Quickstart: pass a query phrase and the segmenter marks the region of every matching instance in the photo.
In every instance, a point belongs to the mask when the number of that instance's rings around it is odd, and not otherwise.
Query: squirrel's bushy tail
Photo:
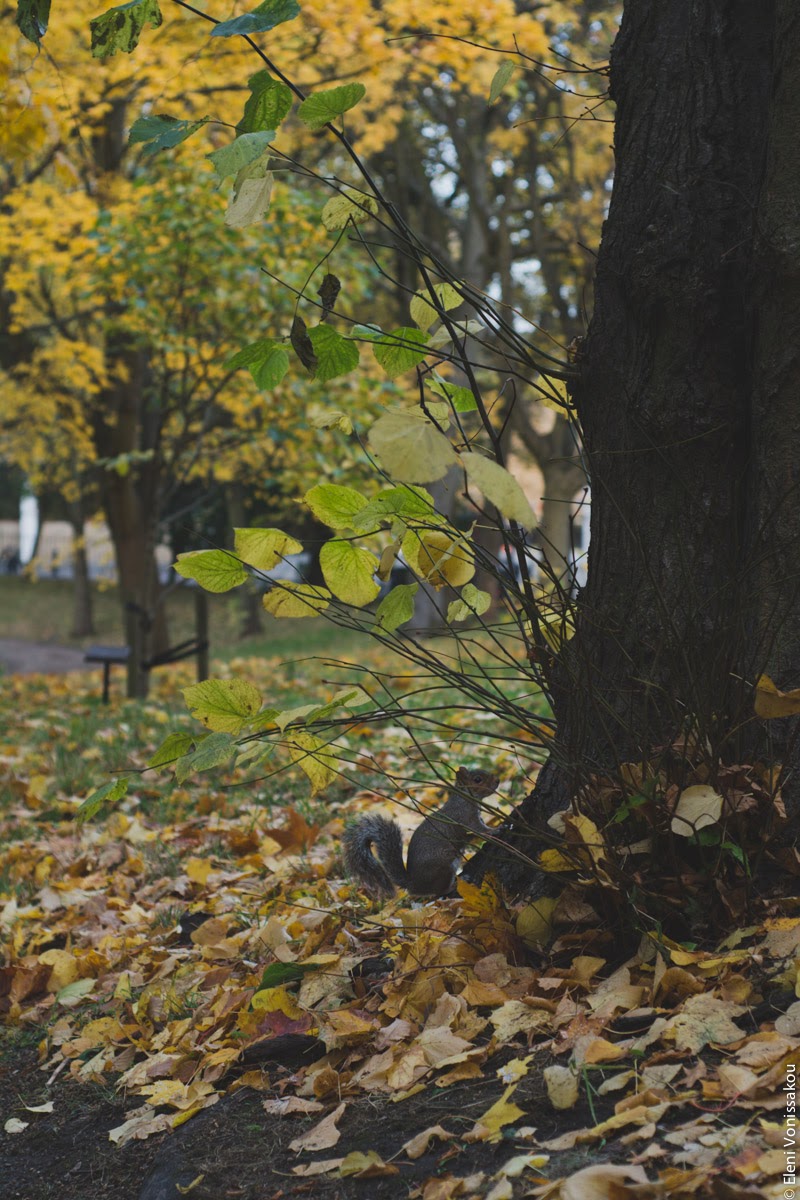
[[[371,815],[362,818],[346,829],[343,838],[343,854],[348,873],[363,884],[374,895],[393,895],[397,886],[407,887],[407,874],[403,859],[402,833],[397,823],[378,815]],[[379,848],[380,859],[372,852],[372,846]]]

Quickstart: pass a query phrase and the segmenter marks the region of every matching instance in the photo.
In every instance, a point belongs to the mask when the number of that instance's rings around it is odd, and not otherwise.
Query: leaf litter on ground
[[[48,1080],[111,1081],[129,1100],[127,1118],[109,1134],[117,1145],[179,1127],[235,1089],[261,1092],[269,1119],[297,1123],[290,1171],[299,1176],[390,1176],[399,1168],[376,1153],[347,1153],[347,1111],[360,1097],[398,1105],[430,1089],[454,1098],[445,1118],[398,1143],[392,1158],[402,1163],[430,1154],[441,1164],[417,1192],[425,1200],[452,1196],[655,1197],[784,1195],[787,1089],[800,1049],[799,917],[770,915],[716,947],[694,948],[650,936],[622,962],[608,933],[573,885],[532,916],[530,904],[507,905],[491,887],[459,883],[459,897],[413,904],[402,894],[380,907],[343,878],[339,849],[345,821],[378,805],[408,832],[416,821],[406,785],[417,749],[400,725],[352,726],[350,777],[313,801],[284,773],[247,782],[247,766],[179,783],[151,772],[136,776],[125,801],[97,823],[76,826],[75,809],[108,773],[144,765],[168,732],[194,728],[179,697],[190,676],[180,669],[159,676],[150,702],[102,708],[88,676],[13,677],[2,692],[0,904],[0,1010],[8,1027],[40,1030],[40,1065]],[[566,1119],[562,1133],[540,1138],[530,1119],[533,1080],[540,1080],[537,1104]],[[498,1148],[492,1171],[458,1173],[458,1154],[477,1142]],[[497,741],[503,801],[519,799],[517,752]],[[466,1121],[458,1106],[458,1086],[485,1080],[486,1104]],[[282,679],[275,662],[253,661],[227,668],[248,678]],[[455,767],[475,752],[466,733],[464,743],[444,742],[433,751]],[[560,1173],[558,1164],[582,1146],[609,1160]],[[295,675],[282,690],[309,695],[310,679]],[[437,789],[420,785],[412,791],[418,803],[435,803]],[[9,1137],[25,1130],[23,1109],[4,1124]]]

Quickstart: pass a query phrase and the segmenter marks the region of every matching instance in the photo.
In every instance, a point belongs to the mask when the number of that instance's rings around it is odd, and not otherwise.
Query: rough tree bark
[[[597,263],[594,311],[572,391],[582,428],[592,490],[588,584],[581,598],[576,635],[561,653],[553,674],[553,697],[558,726],[558,746],[503,835],[518,852],[536,849],[536,823],[565,805],[589,774],[653,756],[691,725],[710,744],[709,759],[733,761],[744,749],[766,751],[762,727],[751,718],[755,672],[774,663],[783,682],[799,685],[797,573],[800,524],[800,419],[797,402],[800,373],[800,223],[798,219],[796,127],[800,111],[800,21],[790,0],[673,0],[668,4],[628,0],[611,59],[611,92],[616,105],[614,190]],[[473,865],[473,874],[492,866],[513,886],[528,887],[536,873],[528,863],[491,848]]]
[[[755,258],[758,265],[751,297],[753,332],[753,377],[749,529],[750,539],[743,582],[751,601],[747,625],[751,654],[745,665],[752,676],[765,669],[781,689],[800,687],[800,191],[798,187],[797,131],[800,126],[800,12],[791,0],[777,0],[775,23],[775,46],[766,169],[757,212]],[[795,819],[800,811],[800,743],[794,718],[770,724],[775,756],[787,765],[782,797]]]

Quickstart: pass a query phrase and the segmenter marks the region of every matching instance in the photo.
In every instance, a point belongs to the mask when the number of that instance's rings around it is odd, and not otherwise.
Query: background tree
[[[225,364],[241,343],[241,328],[276,289],[263,281],[255,238],[221,225],[222,200],[212,188],[210,173],[184,167],[170,172],[169,181],[156,170],[135,180],[128,201],[99,211],[92,197],[79,193],[54,213],[52,183],[42,178],[10,195],[0,225],[0,255],[5,256],[12,329],[24,332],[34,349],[2,376],[4,454],[24,468],[35,487],[59,490],[72,507],[77,528],[100,502],[111,531],[123,601],[148,615],[153,627],[144,629],[144,658],[167,643],[154,554],[158,541],[169,536],[172,506],[186,484],[248,484],[270,498],[273,513],[315,475],[316,463],[331,447],[330,434],[298,419],[292,378],[265,398],[248,373]],[[291,208],[278,198],[278,217],[296,255],[286,275],[300,284],[307,275],[307,259],[320,254],[319,235],[293,199]],[[264,306],[263,325],[290,321],[292,297],[282,290]],[[48,237],[52,245],[46,262],[27,248]],[[144,676],[131,686],[145,688]]]

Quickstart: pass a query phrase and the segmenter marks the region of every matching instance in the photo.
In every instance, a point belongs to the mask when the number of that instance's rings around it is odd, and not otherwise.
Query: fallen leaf
[[[337,1144],[342,1134],[336,1127],[336,1123],[344,1113],[347,1104],[343,1103],[305,1134],[292,1140],[289,1145],[290,1149],[296,1152],[305,1151],[313,1152],[331,1147]]]

